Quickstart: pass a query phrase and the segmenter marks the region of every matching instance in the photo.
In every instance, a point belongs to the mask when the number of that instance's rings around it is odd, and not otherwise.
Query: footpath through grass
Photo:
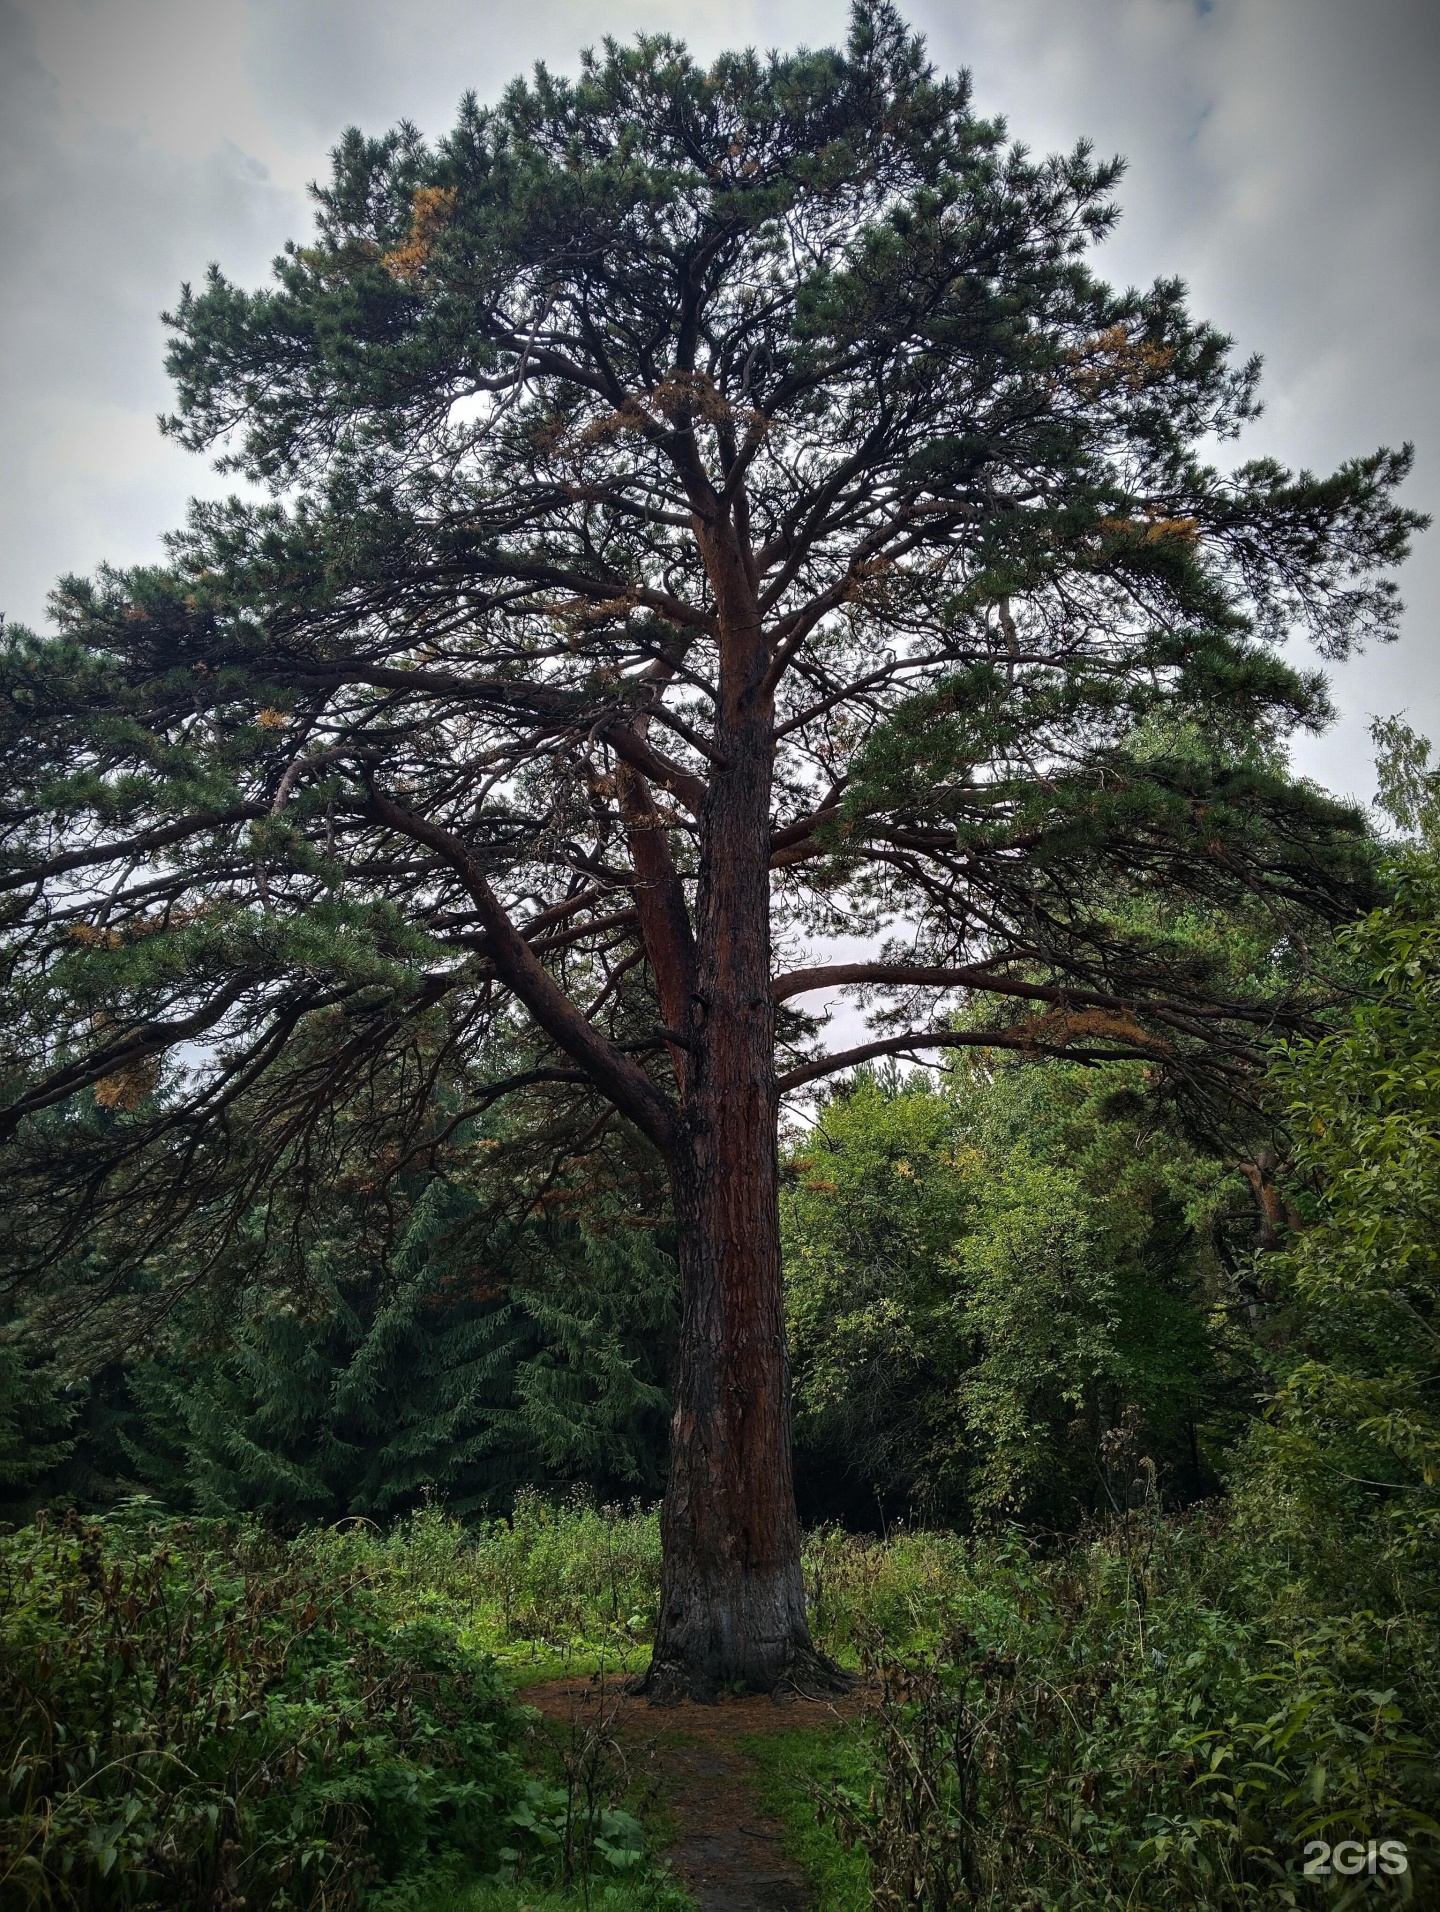
[[[842,1844],[833,1827],[817,1818],[817,1800],[831,1795],[837,1788],[858,1789],[870,1778],[870,1759],[863,1734],[848,1726],[755,1735],[744,1743],[757,1768],[756,1796],[763,1809],[786,1826],[790,1847],[803,1866],[814,1896],[815,1912],[872,1912],[871,1866],[862,1850]]]
[[[653,1514],[529,1500],[477,1534],[430,1510],[387,1535],[359,1526],[282,1543],[251,1529],[163,1518],[141,1503],[108,1518],[26,1527],[0,1545],[0,1903],[22,1907],[382,1908],[384,1912],[507,1912],[584,1904],[647,1912],[678,1903],[655,1854],[655,1826],[604,1738],[557,1747],[517,1701],[531,1680],[643,1665],[655,1619],[660,1547]],[[777,1729],[753,1742],[762,1802],[789,1823],[822,1912],[947,1903],[995,1908],[1343,1906],[1399,1898],[1435,1904],[1437,1661],[1434,1613],[1392,1595],[1367,1606],[1338,1580],[1317,1594],[1313,1562],[1214,1515],[1132,1520],[1046,1556],[1004,1537],[979,1545],[946,1533],[810,1537],[804,1565],[817,1643],[869,1674],[876,1700],[865,1728],[814,1734]],[[1406,1872],[1306,1878],[1306,1843],[1404,1842]]]

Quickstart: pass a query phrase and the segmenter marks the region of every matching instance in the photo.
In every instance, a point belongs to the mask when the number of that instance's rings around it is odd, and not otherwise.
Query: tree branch
[[[209,1029],[237,1001],[253,978],[247,976],[229,983],[189,1016],[169,1023],[143,1023],[119,1039],[60,1070],[24,1094],[0,1114],[0,1142],[10,1140],[27,1114],[49,1107],[127,1067],[131,1067]]]
[[[0,875],[0,891],[22,888],[74,869],[127,857],[140,857],[205,830],[261,818],[267,813],[264,805],[247,805],[224,812],[201,812],[149,830],[119,841],[64,853],[39,864]]]
[[[674,865],[664,825],[646,783],[628,764],[617,767],[616,789],[636,878],[634,893],[644,950],[654,978],[665,1025],[688,1036],[694,991],[696,958],[693,931],[682,885]],[[670,1052],[677,1082],[683,1090],[688,1060],[684,1047],[672,1044]]]
[[[1178,1003],[1163,999],[1149,1000],[1066,984],[1038,984],[999,973],[990,965],[944,966],[864,962],[814,967],[782,974],[774,979],[771,990],[777,1003],[817,989],[869,984],[909,987],[968,988],[1063,1008],[1097,1009],[1132,1017],[1147,1015],[1170,1023],[1233,1018],[1251,1021],[1273,1021],[1273,1006],[1259,1009],[1243,1004],[1207,1003]]]
[[[275,675],[298,674],[307,682],[368,684],[376,688],[434,694],[496,705],[595,734],[651,781],[661,785],[697,815],[705,793],[705,781],[672,760],[639,735],[620,712],[597,714],[573,693],[547,686],[497,679],[469,679],[438,671],[376,665],[359,660],[319,665],[313,668],[286,666]]]
[[[672,1104],[647,1076],[586,1019],[584,1011],[563,993],[510,919],[463,839],[404,809],[371,784],[369,805],[376,820],[435,851],[455,872],[470,895],[487,938],[487,952],[499,976],[557,1045],[584,1069],[595,1086],[663,1152],[670,1152],[675,1137],[676,1113]]]
[[[913,1031],[863,1044],[851,1049],[815,1059],[780,1076],[776,1085],[780,1094],[786,1094],[810,1082],[880,1057],[928,1048],[1002,1048],[1036,1056],[1049,1056],[1087,1064],[1109,1061],[1136,1060],[1152,1052],[1121,1049],[1083,1049],[1041,1042],[1013,1030]]]

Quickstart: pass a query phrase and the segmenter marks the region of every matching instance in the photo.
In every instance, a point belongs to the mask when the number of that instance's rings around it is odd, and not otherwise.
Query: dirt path
[[[688,1702],[659,1709],[586,1681],[559,1681],[522,1689],[517,1697],[563,1727],[609,1715],[622,1748],[669,1814],[676,1834],[665,1855],[702,1912],[804,1912],[811,1902],[803,1871],[785,1850],[783,1827],[760,1810],[753,1788],[755,1763],[741,1744],[750,1735],[833,1724],[857,1711],[858,1700],[827,1702],[792,1699],[778,1704],[758,1695],[726,1699],[711,1707]]]

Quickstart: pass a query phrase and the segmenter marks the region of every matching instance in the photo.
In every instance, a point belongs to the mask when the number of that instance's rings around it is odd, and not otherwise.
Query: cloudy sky
[[[214,258],[239,280],[257,281],[284,240],[308,230],[306,185],[347,123],[378,132],[402,117],[439,133],[468,87],[488,98],[537,58],[570,69],[578,49],[605,36],[666,29],[706,56],[727,44],[814,45],[844,37],[845,0],[6,0],[3,0],[0,6],[0,610],[38,625],[56,574],[153,558],[190,492],[223,488],[201,462],[159,439],[153,419],[167,404],[160,311]],[[938,65],[972,69],[978,105],[1035,148],[1066,147],[1082,134],[1129,159],[1122,226],[1103,251],[1104,270],[1126,284],[1177,273],[1189,280],[1197,309],[1267,360],[1267,411],[1240,448],[1322,468],[1382,442],[1417,442],[1411,504],[1440,511],[1440,12],[1433,0],[909,0]],[[1440,742],[1440,527],[1423,539],[1403,581],[1409,610],[1400,642],[1335,672],[1341,722],[1296,752],[1303,769],[1337,789],[1369,794],[1368,717],[1402,710]]]

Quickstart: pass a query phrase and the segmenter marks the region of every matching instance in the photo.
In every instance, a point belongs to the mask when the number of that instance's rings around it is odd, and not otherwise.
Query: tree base
[[[839,1697],[852,1692],[857,1680],[825,1655],[806,1645],[791,1650],[773,1680],[759,1681],[753,1678],[731,1681],[712,1671],[692,1667],[677,1659],[653,1660],[646,1672],[627,1682],[626,1692],[657,1706],[675,1705],[687,1700],[703,1704],[717,1704],[727,1696],[742,1693],[766,1693],[779,1704],[791,1698],[816,1700]]]

